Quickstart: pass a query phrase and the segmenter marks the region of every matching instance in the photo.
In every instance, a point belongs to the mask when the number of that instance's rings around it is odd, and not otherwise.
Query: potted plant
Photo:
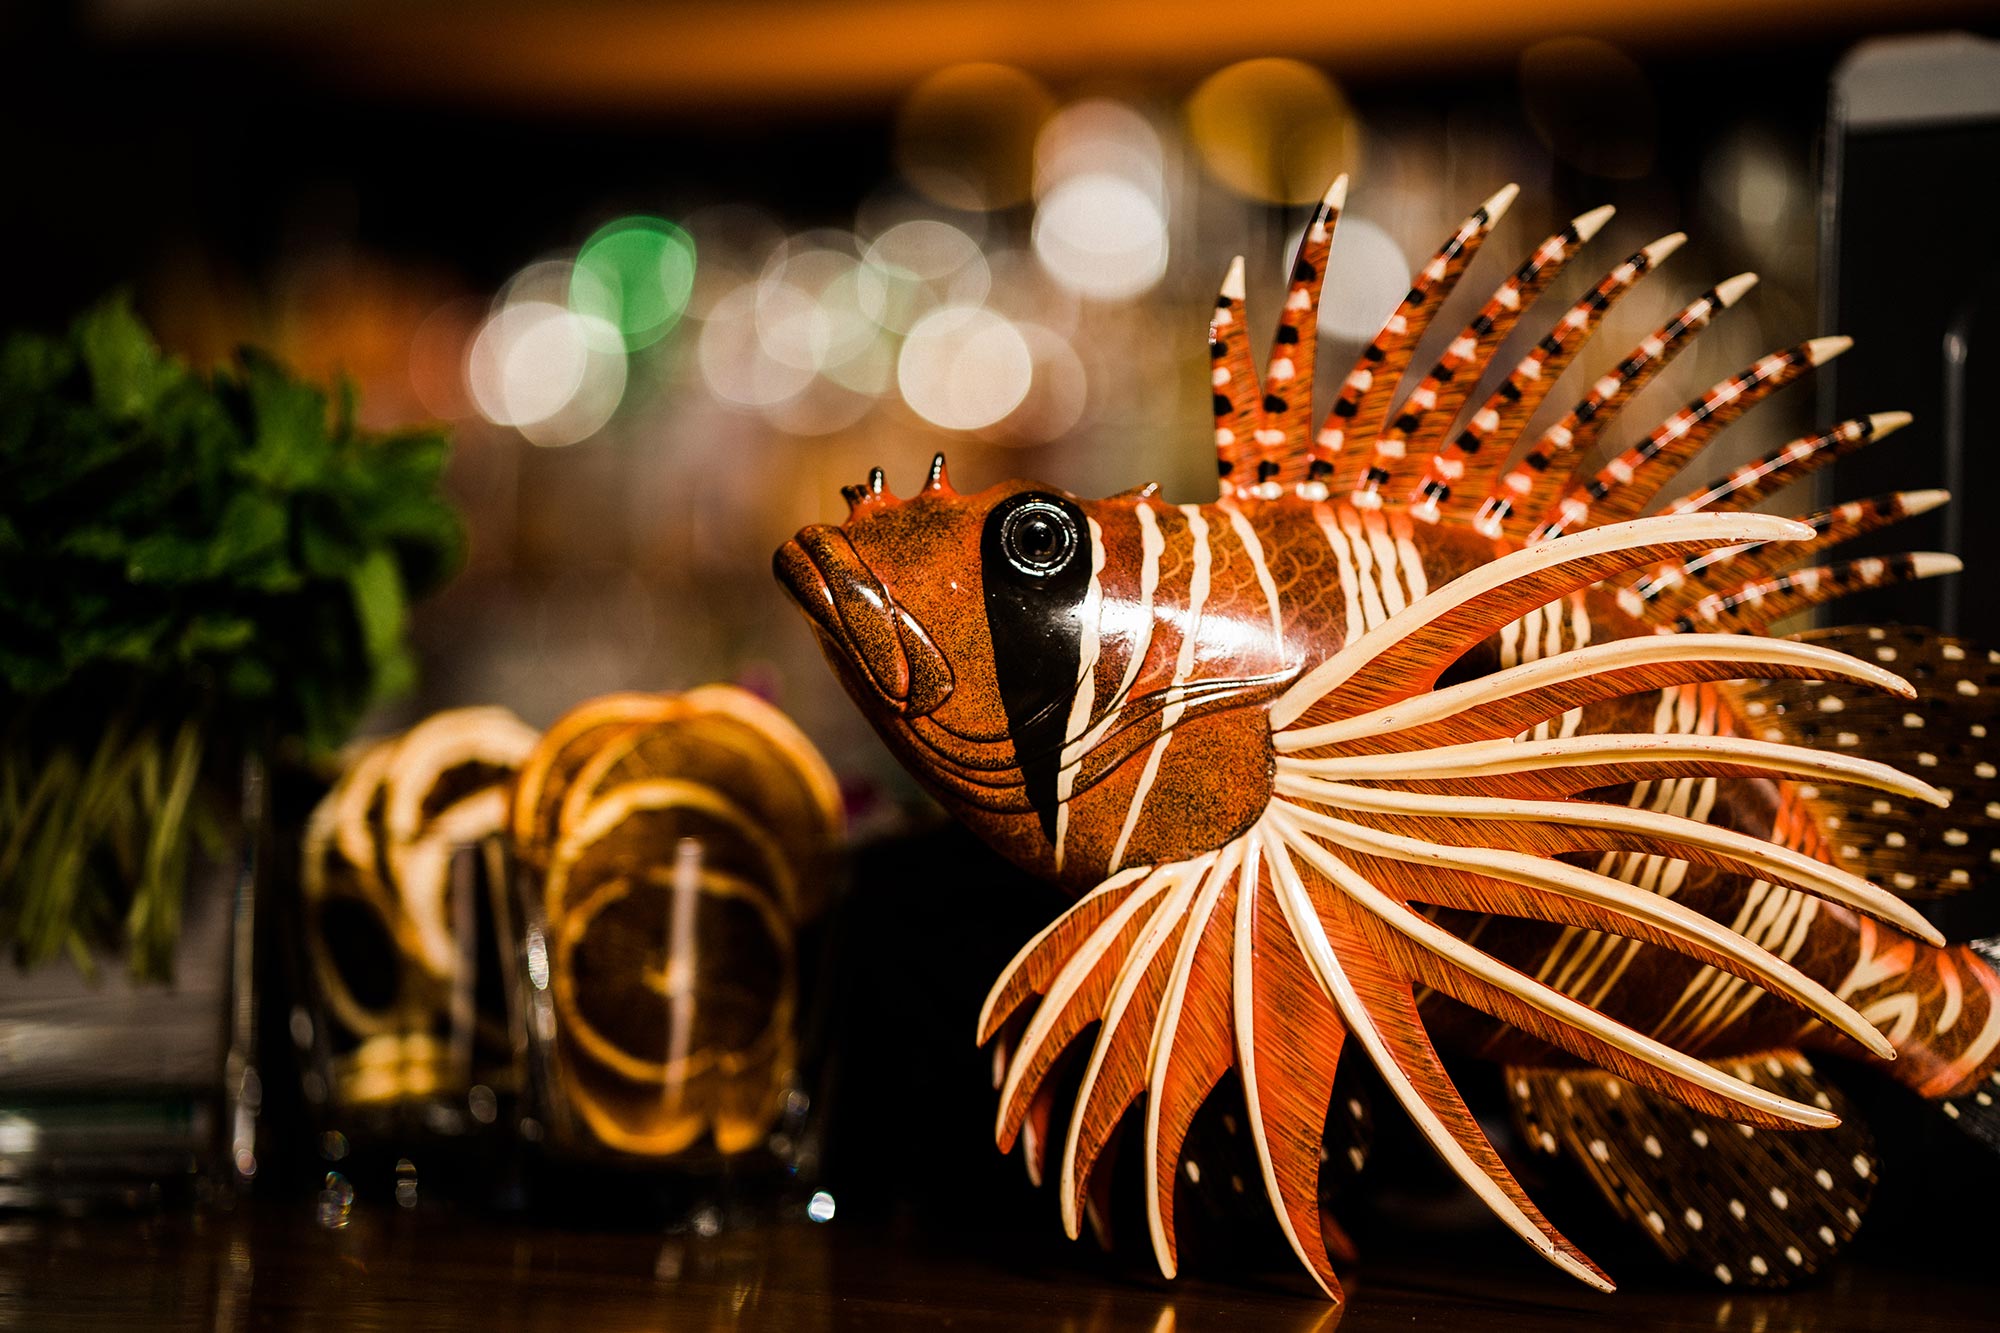
[[[449,442],[433,429],[383,434],[359,428],[350,385],[329,395],[256,352],[206,375],[162,354],[123,300],[88,311],[62,336],[17,335],[0,344],[0,949],[0,1118],[23,1127],[44,1168],[76,1182],[81,1161],[114,1158],[113,1177],[150,1174],[139,1159],[209,1138],[226,1052],[234,1092],[255,1089],[247,1054],[247,911],[266,760],[308,757],[337,748],[370,703],[410,685],[415,667],[406,634],[407,605],[448,578],[463,550],[460,518],[438,489]],[[19,1153],[0,1164],[0,1205],[34,1191]]]

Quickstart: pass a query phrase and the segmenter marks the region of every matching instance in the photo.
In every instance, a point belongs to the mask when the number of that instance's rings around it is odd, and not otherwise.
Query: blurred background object
[[[1977,518],[2000,482],[1990,393],[2000,341],[2000,266],[1990,257],[1990,219],[2000,211],[2000,176],[1988,168],[2000,159],[2000,44],[1962,34],[1936,34],[1870,42],[1846,56],[1834,74],[1824,154],[1825,180],[1820,195],[1820,294],[1823,311],[1836,326],[1870,338],[1873,353],[1837,370],[1819,391],[1830,411],[1891,395],[1918,415],[1909,445],[1885,458],[1856,457],[1841,464],[1834,482],[1848,494],[1876,493],[1894,486],[1892,473],[1920,457],[1924,472],[1959,498],[1903,538],[1960,556],[1970,572],[2000,567],[2000,529]],[[1896,617],[1991,641],[2000,604],[1994,585],[1981,576],[1940,580],[1896,594],[1872,593],[1842,608],[1850,621]],[[1920,282],[1889,256],[1909,253],[1912,240],[1921,248]],[[1879,538],[1860,550],[1877,555],[1888,549]]]

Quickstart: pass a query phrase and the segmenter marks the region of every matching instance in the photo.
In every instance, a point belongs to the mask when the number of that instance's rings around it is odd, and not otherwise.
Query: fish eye
[[[1079,546],[1079,537],[1073,518],[1059,506],[1044,500],[1030,500],[1005,516],[1000,534],[1002,552],[1016,570],[1031,577],[1044,578],[1058,573],[1067,566]]]

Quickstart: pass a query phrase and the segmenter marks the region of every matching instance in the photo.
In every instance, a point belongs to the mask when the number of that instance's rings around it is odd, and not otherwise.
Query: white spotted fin
[[[1533,1151],[1567,1158],[1583,1170],[1614,1211],[1635,1225],[1667,1260],[1730,1287],[1779,1288],[1820,1270],[1856,1235],[1877,1183],[1874,1148],[1866,1123],[1796,1050],[1719,1062],[1732,1076],[1785,1096],[1808,1100],[1842,1117],[1839,1127],[1810,1133],[1776,1133],[1704,1115],[1601,1070],[1507,1069],[1507,1080],[1518,1128]]]
[[[1807,631],[1796,639],[1847,653],[1896,672],[1916,687],[1915,699],[1893,699],[1837,681],[1776,680],[1739,685],[1743,712],[1757,739],[1787,742],[1827,753],[1885,762],[1920,777],[1951,798],[1944,807],[1886,792],[1833,783],[1803,785],[1800,792],[1839,866],[1905,898],[1938,897],[1983,888],[2000,877],[2000,753],[1991,737],[2000,730],[2000,655],[1923,628],[1867,626]]]

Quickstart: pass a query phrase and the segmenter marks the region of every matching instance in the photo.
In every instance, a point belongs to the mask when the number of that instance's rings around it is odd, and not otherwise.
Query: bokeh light
[[[976,305],[986,300],[991,284],[990,268],[977,243],[961,230],[946,222],[919,219],[898,224],[879,235],[867,249],[865,270],[857,275],[857,306],[881,327],[897,333],[907,333],[924,310],[937,303]]]
[[[1033,356],[1019,328],[997,313],[979,306],[955,305],[933,310],[912,327],[898,359],[898,382],[906,402],[919,415],[938,426],[956,430],[977,430],[998,422],[1014,410],[1028,394],[1033,379]]]
[[[991,273],[991,290],[984,304],[1019,324],[1036,323],[1066,337],[1075,335],[1080,325],[1084,303],[1078,295],[1055,281],[1030,247],[993,249],[985,256]]]
[[[1124,103],[1095,97],[1068,105],[1045,124],[1035,146],[1035,193],[1039,198],[1071,178],[1092,174],[1116,176],[1151,193],[1157,200],[1165,197],[1165,156],[1158,133],[1142,114]]]
[[[1019,406],[1002,420],[990,436],[998,443],[1014,445],[1041,444],[1061,438],[1081,422],[1088,403],[1088,374],[1070,341],[1057,332],[1035,323],[1019,323],[1018,328],[1028,348],[1031,361],[1031,386]]]
[[[1042,200],[1033,225],[1033,244],[1038,258],[1056,281],[1081,295],[1100,301],[1128,300],[1154,287],[1165,273],[1168,254],[1167,224],[1158,199],[1124,178],[1105,173],[1089,173],[1064,180]]]
[[[1797,216],[1805,200],[1801,176],[1790,163],[1780,142],[1769,132],[1752,127],[1735,132],[1710,155],[1701,176],[1704,201],[1725,220],[1737,226],[1753,240],[1766,238]],[[1792,238],[1774,237],[1784,244]]]
[[[896,162],[911,185],[936,202],[958,210],[979,211],[1008,207],[1027,199],[1033,179],[1034,144],[1043,123],[1054,109],[1054,99],[1034,77],[1004,64],[974,63],[950,67],[928,77],[908,95],[897,118]]]
[[[514,426],[548,417],[560,409],[581,385],[588,357],[588,345],[575,335],[577,319],[565,308],[546,301],[526,301],[503,307],[486,322],[474,339],[469,358],[469,387],[483,415],[496,424]]]
[[[824,436],[843,430],[859,422],[876,404],[874,395],[852,390],[823,376],[812,380],[799,394],[762,407],[761,413],[766,422],[776,429],[795,436]]]
[[[939,211],[936,205],[897,179],[873,190],[856,206],[854,231],[866,242],[871,242],[896,226],[910,221],[934,219]],[[981,244],[986,240],[990,219],[987,214],[953,211],[949,224]]]
[[[1589,174],[1608,179],[1637,179],[1651,171],[1656,152],[1659,109],[1645,72],[1619,48],[1595,38],[1565,37],[1539,42],[1522,53],[1519,69],[1524,112],[1535,133],[1559,160]]]
[[[709,311],[697,345],[697,362],[704,381],[718,398],[738,406],[765,407],[784,401],[805,390],[818,369],[810,354],[814,339],[812,315],[817,306],[799,294],[766,296],[759,283],[744,283],[721,298]],[[764,331],[767,326],[777,334],[775,341],[795,355],[788,361],[773,356]],[[803,321],[798,329],[786,329],[786,320],[796,317]]]
[[[1385,229],[1370,220],[1348,216],[1339,221],[1326,271],[1325,291],[1338,297],[1320,302],[1319,329],[1325,336],[1357,342],[1372,340],[1408,291],[1412,280],[1412,269],[1401,247]]]
[[[705,319],[712,307],[745,281],[759,275],[773,251],[786,243],[786,231],[774,216],[761,208],[735,203],[706,206],[687,215],[682,222],[700,257],[685,314],[688,318]]]
[[[424,410],[440,420],[457,420],[473,414],[477,409],[470,399],[465,371],[467,350],[487,314],[483,304],[467,297],[445,302],[430,313],[411,335],[408,372],[411,386]]]
[[[495,424],[514,427],[537,445],[566,445],[588,438],[608,421],[622,399],[626,382],[626,363],[617,330],[600,318],[578,314],[551,301],[528,299],[505,304],[488,319],[473,340],[466,360],[466,384],[478,411]]]
[[[859,256],[857,239],[846,232],[827,230],[799,235],[773,252],[760,277],[760,328],[766,317],[766,302],[781,288],[812,303],[815,312],[808,318],[816,345],[810,364],[821,371],[841,366],[867,352],[883,332],[859,305]],[[772,354],[791,359],[775,347]]]
[[[850,256],[843,256],[845,264],[819,287],[818,302],[828,329],[828,353],[820,372],[827,380],[853,391],[872,396],[886,392],[894,378],[892,336],[862,307],[863,267]]]
[[[581,340],[588,350],[582,381],[568,400],[550,416],[520,425],[521,434],[533,444],[550,447],[574,444],[594,436],[612,420],[622,402],[628,382],[628,359],[621,353],[604,349],[606,340],[617,335],[608,323],[582,316],[570,336]]]
[[[766,280],[755,284],[754,323],[764,353],[780,364],[814,374],[826,361],[832,339],[831,323],[812,292],[782,280]]]
[[[590,288],[599,281],[593,273],[578,274],[575,264],[567,258],[543,258],[527,264],[513,274],[494,297],[493,308],[536,302],[568,307],[576,287]],[[602,304],[612,300],[608,291],[592,292],[591,299]]]
[[[693,289],[696,267],[696,248],[689,234],[674,223],[654,217],[626,217],[606,225],[585,242],[575,262],[568,305],[578,314],[604,320],[619,331],[627,348],[636,349],[658,341],[681,318]]]
[[[1292,58],[1259,58],[1232,65],[1207,78],[1190,97],[1187,112],[1190,132],[1207,169],[1224,184],[1249,197],[1275,203],[1297,204],[1317,201],[1337,174],[1354,169],[1360,155],[1360,127],[1346,99],[1325,73]]]

